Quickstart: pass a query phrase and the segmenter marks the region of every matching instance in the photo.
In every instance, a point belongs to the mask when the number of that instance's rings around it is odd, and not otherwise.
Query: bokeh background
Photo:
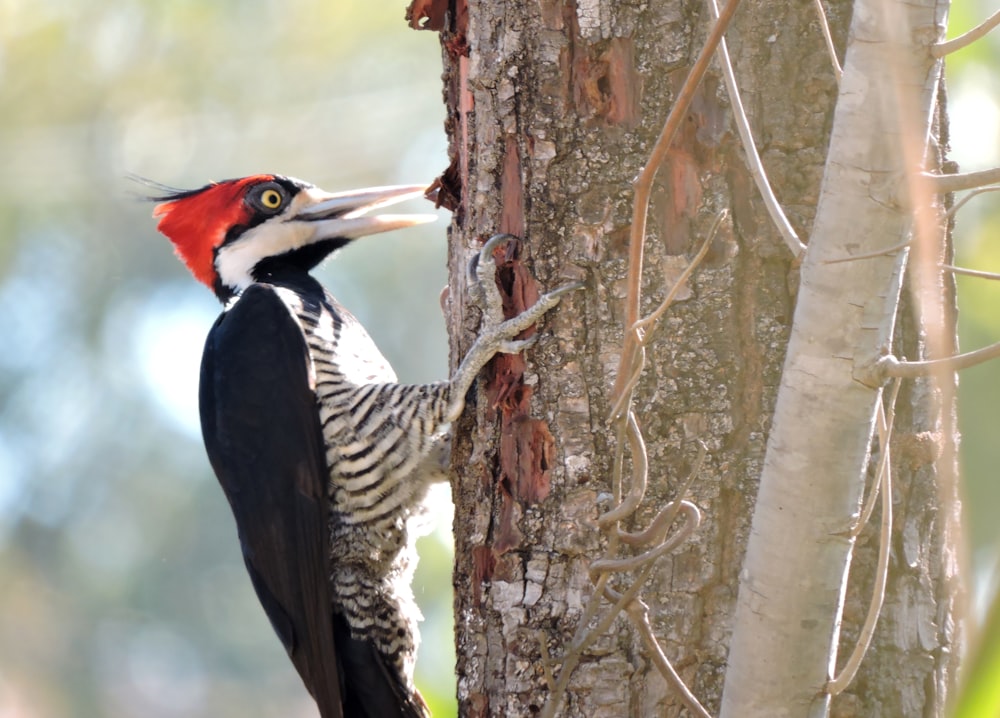
[[[197,417],[196,386],[203,338],[220,310],[212,294],[189,276],[151,220],[152,204],[135,198],[150,190],[125,179],[129,172],[184,188],[211,180],[269,171],[300,177],[332,190],[383,184],[430,182],[446,165],[438,37],[406,28],[404,2],[321,2],[317,0],[141,1],[0,1],[0,717],[315,716],[315,710],[254,597],[240,558],[232,518],[204,457]],[[321,268],[322,279],[370,330],[404,382],[433,381],[447,375],[447,338],[437,297],[446,282],[444,221],[415,230],[370,238]],[[427,620],[418,681],[439,716],[454,714],[453,644],[450,634],[450,514],[444,505],[442,529],[422,541],[418,594]],[[434,211],[426,201],[399,211]]]
[[[296,175],[331,190],[432,180],[446,165],[438,38],[404,26],[405,0],[386,2],[131,0],[0,0],[0,718],[314,716],[313,708],[257,603],[240,559],[231,516],[204,457],[198,427],[196,390],[202,340],[219,310],[211,293],[190,278],[150,219],[151,205],[136,198],[147,190],[125,179],[130,172],[183,188],[261,171]],[[444,220],[431,226],[362,241],[319,269],[320,277],[369,329],[404,381],[429,381],[445,377],[447,340],[437,298],[445,282]],[[1000,365],[995,362],[962,375],[961,416],[970,551],[982,586],[989,585],[1000,543],[997,420],[1000,410]],[[949,59],[954,154],[965,170],[1000,165],[1000,37],[995,36]],[[417,681],[438,716],[455,715],[448,498],[440,495],[441,524],[420,546],[422,558],[415,591],[426,615]],[[998,194],[974,199],[959,218],[961,264],[1000,272]],[[962,278],[960,282],[962,346],[970,349],[1000,339],[1000,283]],[[953,36],[992,12],[990,1],[959,1],[953,8]]]

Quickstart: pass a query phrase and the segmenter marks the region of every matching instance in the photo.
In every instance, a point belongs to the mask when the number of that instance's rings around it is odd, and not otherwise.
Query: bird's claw
[[[495,265],[492,261],[494,251],[502,242],[519,241],[513,234],[499,233],[491,237],[482,247],[470,267],[475,276],[475,294],[483,312],[483,327],[479,340],[485,340],[488,335],[492,335],[503,344],[533,324],[546,313],[558,304],[564,294],[584,287],[583,281],[565,285],[540,296],[536,302],[515,317],[503,319],[503,301],[495,280]],[[531,345],[527,344],[514,351],[501,348],[499,352],[514,353]],[[514,343],[508,343],[513,347]]]
[[[478,254],[473,257],[469,266],[469,279],[482,284],[489,278],[492,265],[488,262],[492,257],[494,250],[503,242],[518,241],[517,237],[508,233],[499,233],[494,235],[482,245]]]
[[[564,294],[584,287],[582,281],[568,284],[540,296],[536,302],[519,314],[508,319],[503,318],[503,301],[495,280],[495,264],[491,261],[494,250],[502,242],[518,239],[510,234],[497,234],[490,238],[483,246],[469,268],[473,283],[472,292],[474,301],[481,307],[483,318],[479,336],[452,377],[453,399],[446,419],[451,422],[460,414],[466,393],[481,369],[496,353],[519,353],[537,342],[537,335],[524,339],[514,339],[517,335],[534,324],[559,303]]]
[[[513,235],[501,233],[492,236],[480,249],[479,253],[472,258],[469,267],[469,276],[472,286],[471,294],[474,302],[480,307],[486,320],[493,324],[503,323],[502,298],[496,284],[495,278],[496,264],[492,261],[494,250],[503,242],[515,241],[518,239]]]
[[[484,313],[484,320],[496,325],[504,323],[502,310],[503,302],[495,281],[495,265],[492,261],[494,251],[502,242],[519,241],[517,237],[508,233],[500,233],[494,235],[484,243],[478,254],[474,256],[469,265],[469,277],[472,284],[472,292],[474,300]],[[557,304],[563,294],[583,288],[584,282],[574,282],[558,288],[541,296],[535,305],[526,309],[525,313],[540,305],[536,319]]]

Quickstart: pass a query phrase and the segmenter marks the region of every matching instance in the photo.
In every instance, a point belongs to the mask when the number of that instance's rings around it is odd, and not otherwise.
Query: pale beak
[[[330,194],[314,188],[303,190],[313,203],[305,207],[292,217],[292,221],[304,221],[316,224],[316,237],[354,239],[359,237],[436,221],[437,216],[432,214],[388,214],[366,215],[370,211],[411,199],[422,197],[428,188],[423,185],[402,185],[370,188]]]

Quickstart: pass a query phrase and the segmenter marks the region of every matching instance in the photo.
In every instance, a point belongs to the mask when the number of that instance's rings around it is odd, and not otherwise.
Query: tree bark
[[[455,366],[474,338],[479,314],[466,303],[466,267],[484,239],[501,230],[523,238],[515,253],[498,258],[500,285],[512,313],[542,292],[577,279],[587,283],[541,322],[539,342],[522,357],[500,357],[488,367],[455,428],[455,596],[459,710],[462,716],[527,716],[543,711],[551,697],[547,669],[557,678],[594,588],[587,569],[607,544],[596,520],[609,506],[615,437],[607,422],[623,334],[623,306],[633,179],[641,168],[711,23],[703,3],[656,0],[514,0],[486,3],[414,3],[410,21],[441,32],[451,165],[442,177],[438,199],[454,210],[449,254],[451,359]],[[642,593],[656,638],[683,679],[713,715],[720,708],[741,569],[796,300],[799,270],[769,219],[748,172],[719,75],[711,70],[657,178],[650,215],[643,288],[645,313],[659,302],[723,208],[731,218],[650,343],[634,406],[649,452],[649,488],[630,528],[639,531],[673,498],[705,442],[708,456],[687,494],[704,516],[697,534],[659,562]],[[741,91],[771,183],[800,237],[808,236],[814,219],[838,89],[811,3],[752,4],[748,0],[727,36]],[[895,499],[907,501],[902,537],[895,537],[893,572],[873,651],[899,662],[888,675],[870,656],[855,686],[865,691],[834,702],[852,716],[902,695],[909,716],[919,695],[927,715],[937,715],[950,675],[952,570],[941,557],[952,549],[955,498],[914,487],[936,480],[934,461],[918,461],[929,449],[914,438],[919,453],[895,452],[897,463],[911,466]],[[625,615],[585,650],[556,712],[565,716],[680,715],[686,710],[661,676]],[[940,414],[926,415],[924,396],[914,393],[906,436],[923,437]],[[852,7],[847,1],[826,3],[835,39],[842,48]],[[901,320],[895,329],[914,345],[918,324]],[[861,623],[864,611],[846,611],[845,637]],[[866,593],[860,579],[848,595],[848,609]],[[873,544],[863,534],[859,551],[866,556]],[[910,630],[912,611],[927,620]],[[772,547],[771,561],[781,561],[783,547]],[[870,415],[842,418],[864,425]]]

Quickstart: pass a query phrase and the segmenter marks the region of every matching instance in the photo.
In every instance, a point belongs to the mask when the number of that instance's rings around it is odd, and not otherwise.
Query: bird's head
[[[330,254],[355,238],[432,221],[435,215],[366,215],[371,210],[424,195],[426,188],[420,185],[381,187],[338,193],[329,193],[302,181],[277,175],[258,175],[250,177],[215,182],[199,189],[171,192],[156,198],[159,202],[152,215],[159,218],[158,230],[171,240],[177,253],[197,279],[209,287],[223,301],[240,292],[259,278],[263,268],[274,262],[287,262],[308,271]]]

